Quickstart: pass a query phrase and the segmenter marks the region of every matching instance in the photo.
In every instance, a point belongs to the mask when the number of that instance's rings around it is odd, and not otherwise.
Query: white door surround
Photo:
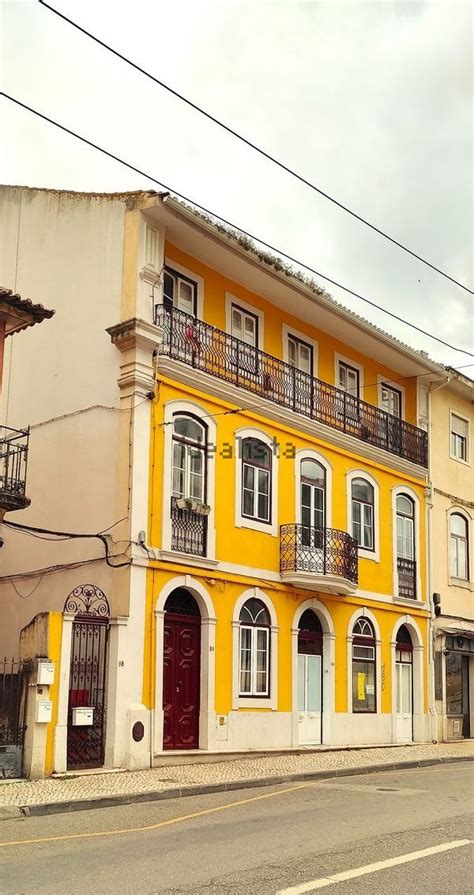
[[[292,630],[292,747],[300,745],[300,714],[298,708],[298,639],[300,618],[307,609],[312,609],[318,617],[323,629],[321,674],[322,682],[321,743],[328,746],[331,742],[331,721],[335,708],[335,635],[333,622],[330,614],[326,607],[315,597],[300,604],[293,619]]]

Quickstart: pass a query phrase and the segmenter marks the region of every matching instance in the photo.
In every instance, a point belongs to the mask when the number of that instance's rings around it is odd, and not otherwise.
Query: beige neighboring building
[[[453,370],[447,369],[447,383],[431,387],[430,472],[432,492],[431,559],[433,599],[435,616],[433,623],[434,658],[434,700],[437,717],[437,736],[441,741],[474,737],[474,484],[472,439],[474,432],[474,381]]]

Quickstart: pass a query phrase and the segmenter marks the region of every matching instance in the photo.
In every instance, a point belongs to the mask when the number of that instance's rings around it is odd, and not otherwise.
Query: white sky
[[[471,288],[473,281],[473,185],[472,4],[467,2],[315,2],[256,0],[229,2],[138,0],[50,0],[52,5],[295,169],[341,201]],[[428,269],[272,165],[96,45],[33,0],[1,3],[3,89],[127,160],[224,217],[444,339],[472,351],[474,344],[473,297]],[[1,182],[94,191],[130,190],[157,186],[3,100],[1,107]],[[458,366],[471,360],[422,336],[329,285],[327,289],[337,300],[439,361]]]

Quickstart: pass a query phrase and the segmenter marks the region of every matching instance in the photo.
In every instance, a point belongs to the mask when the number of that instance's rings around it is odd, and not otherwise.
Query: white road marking
[[[410,862],[429,856],[465,846],[473,843],[473,840],[466,839],[449,842],[396,857],[338,873],[333,875],[315,880],[279,891],[276,895],[302,895],[330,885]]]

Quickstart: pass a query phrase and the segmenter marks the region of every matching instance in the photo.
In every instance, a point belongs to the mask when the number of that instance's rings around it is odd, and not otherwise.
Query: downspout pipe
[[[428,462],[427,509],[427,539],[428,561],[428,594],[430,613],[430,618],[428,642],[428,676],[429,698],[430,734],[432,742],[438,742],[438,731],[435,692],[435,638],[436,634],[434,623],[436,619],[433,600],[434,581],[433,566],[433,518],[434,496],[432,476],[432,453],[433,449],[432,438],[432,403],[431,398],[433,393],[446,387],[453,377],[448,373],[441,383],[430,383],[428,393],[429,397],[428,406]]]

